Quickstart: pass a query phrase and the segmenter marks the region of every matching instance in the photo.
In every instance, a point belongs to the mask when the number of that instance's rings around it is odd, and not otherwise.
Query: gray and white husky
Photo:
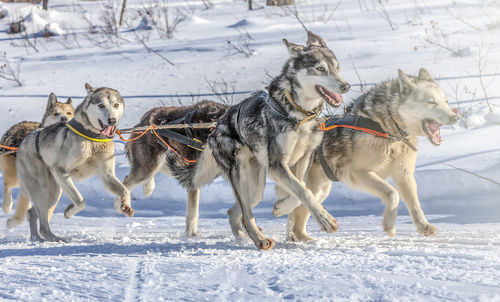
[[[31,133],[22,141],[17,154],[16,163],[21,192],[32,201],[33,206],[28,212],[32,240],[59,241],[63,239],[53,234],[49,227],[49,221],[61,195],[61,188],[73,202],[66,207],[64,217],[69,218],[85,208],[85,200],[75,186],[73,181],[87,178],[95,174],[99,176],[103,183],[105,188],[116,196],[115,208],[129,217],[133,215],[133,210],[130,206],[130,193],[115,175],[114,143],[109,139],[114,136],[115,130],[123,113],[124,105],[123,99],[118,91],[108,88],[101,88],[95,89],[86,83],[87,96],[75,111],[74,118],[68,123],[61,122]],[[37,218],[40,223],[40,235],[37,226]],[[25,213],[16,213],[17,216]]]
[[[386,207],[383,217],[383,227],[388,236],[394,236],[398,204],[401,197],[406,205],[418,232],[426,236],[435,234],[438,230],[429,223],[425,217],[418,198],[416,181],[414,175],[417,152],[415,147],[418,142],[417,136],[426,136],[435,145],[441,145],[440,126],[453,124],[459,119],[456,109],[450,109],[445,94],[426,70],[421,68],[418,77],[407,76],[401,69],[397,79],[383,82],[375,86],[356,100],[348,110],[348,114],[357,111],[357,115],[368,118],[377,123],[388,133],[393,135],[396,139],[388,139],[363,132],[344,128],[335,128],[326,132],[320,147],[329,170],[337,179],[351,188],[363,191],[381,198]],[[306,232],[306,224],[310,213],[295,196],[289,195],[276,202],[273,212],[277,217],[289,213],[287,239],[294,241],[313,240]],[[307,186],[322,203],[329,194],[332,184],[322,166],[317,151],[307,179]],[[386,181],[389,176],[393,178],[396,188]]]
[[[24,121],[16,124],[11,127],[7,131],[2,137],[0,141],[1,145],[12,147],[19,147],[23,139],[31,132],[38,128],[46,126],[63,121],[68,121],[73,117],[74,111],[71,98],[64,102],[59,102],[55,94],[51,93],[48,99],[46,109],[41,122]],[[8,152],[0,155],[0,170],[3,174],[4,186],[4,199],[2,205],[2,209],[6,214],[9,213],[12,207],[12,189],[18,186],[17,170],[15,164],[16,154]],[[21,193],[17,206],[21,206],[29,205],[29,201]],[[13,220],[19,220],[19,224],[24,218],[24,214],[20,217],[14,217]]]
[[[340,76],[340,66],[334,54],[327,46],[322,38],[308,31],[307,46],[297,45],[284,41],[290,53],[290,57],[284,66],[280,75],[273,79],[268,87],[269,93],[259,92],[244,100],[240,104],[231,106],[219,120],[215,129],[208,140],[210,149],[217,163],[232,186],[237,203],[228,211],[230,224],[234,235],[238,238],[244,237],[241,222],[258,249],[268,250],[274,246],[274,240],[265,237],[256,225],[252,210],[261,200],[264,192],[266,173],[282,188],[302,201],[323,231],[334,232],[337,228],[336,221],[316,199],[303,181],[313,152],[321,142],[323,134],[318,128],[320,123],[317,117],[321,111],[324,103],[337,107],[342,103],[341,93],[347,92],[351,86]],[[295,166],[295,176],[290,168]]]

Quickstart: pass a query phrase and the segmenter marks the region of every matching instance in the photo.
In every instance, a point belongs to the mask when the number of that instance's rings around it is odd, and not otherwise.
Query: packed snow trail
[[[184,217],[150,218],[75,217],[69,220],[56,213],[52,224],[55,233],[73,239],[68,243],[29,243],[27,226],[1,234],[0,247],[0,299],[47,301],[81,301],[88,300],[111,301],[259,301],[304,300],[324,301],[334,299],[338,301],[434,301],[445,300],[500,301],[500,223],[468,224],[435,223],[439,230],[438,236],[426,238],[417,234],[408,216],[399,216],[396,238],[388,238],[381,229],[381,216],[338,217],[340,229],[336,234],[321,233],[314,224],[309,224],[312,234],[318,240],[307,243],[286,243],[284,239],[285,219],[259,219],[263,231],[277,240],[276,246],[269,252],[257,251],[250,241],[236,242],[232,237],[226,218],[201,218],[200,224],[201,237],[188,240],[183,234]],[[429,219],[438,221],[446,217],[436,216]],[[5,223],[5,217],[1,217],[0,224]]]

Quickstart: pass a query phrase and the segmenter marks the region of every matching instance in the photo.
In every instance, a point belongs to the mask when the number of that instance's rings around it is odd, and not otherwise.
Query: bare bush
[[[282,7],[282,8],[286,15],[293,15],[306,31],[307,31],[305,24],[311,25],[315,23],[327,23],[332,20],[340,5],[343,1],[337,1],[335,5],[331,8],[327,5],[323,6],[325,7],[319,13],[314,10],[314,6],[313,9],[310,13],[304,13],[302,9],[300,12],[295,2],[293,5],[287,6]]]
[[[180,23],[186,19],[186,15],[182,11],[178,9],[172,14],[169,6],[168,1],[164,0],[156,0],[151,7],[144,7],[140,9],[139,14],[146,17],[150,20],[153,27],[157,32],[161,39],[172,39],[175,31],[179,23]]]
[[[431,28],[429,29],[425,29],[426,36],[423,39],[424,42],[432,46],[434,46],[447,51],[451,53],[455,56],[462,57],[462,55],[455,45],[452,44],[449,40],[448,34],[440,28],[437,22],[430,20]]]
[[[119,17],[117,3],[113,0],[108,0],[108,2],[103,5],[103,8],[100,12],[98,19],[101,24],[97,25],[89,18],[84,14],[82,18],[87,24],[89,33],[86,37],[97,46],[103,48],[111,48],[117,46],[121,46],[122,43],[127,41],[120,33]]]
[[[481,88],[483,92],[485,100],[490,111],[491,112],[493,111],[489,101],[487,90],[487,89],[493,82],[495,78],[495,77],[488,83],[487,84],[484,80],[484,70],[487,65],[487,62],[488,56],[491,50],[491,45],[489,48],[485,49],[483,44],[483,40],[482,39],[479,45],[478,44],[478,49],[475,60],[476,60],[478,70],[478,74]]]
[[[210,81],[205,77],[204,79],[207,87],[214,95],[219,101],[225,104],[230,105],[234,104],[234,97],[236,89],[236,81],[227,81],[223,80],[219,81],[214,81],[216,80]]]
[[[252,56],[255,52],[255,50],[251,47],[250,43],[253,39],[253,38],[245,29],[242,31],[238,30],[239,34],[238,39],[238,41],[233,43],[229,39],[227,42],[226,49],[227,47],[228,55],[241,54],[246,55],[244,56],[248,57]]]
[[[4,52],[0,54],[0,78],[2,78],[9,81],[13,81],[17,83],[19,85],[17,86],[22,86],[22,83],[19,76],[20,74],[20,67],[23,60],[21,57],[18,63],[14,67],[12,61],[8,59],[7,54]]]

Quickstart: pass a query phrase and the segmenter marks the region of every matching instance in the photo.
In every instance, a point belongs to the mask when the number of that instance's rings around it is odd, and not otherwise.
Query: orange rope
[[[121,134],[120,130],[117,130],[116,132],[122,141],[127,142],[135,141],[136,140],[140,138],[146,133],[151,130],[157,129],[155,124],[152,124],[151,126],[146,129],[141,133],[142,132],[133,132],[136,133],[140,133],[137,137],[130,139],[125,139]]]
[[[196,160],[192,160],[185,158],[177,151],[166,142],[164,141],[160,135],[158,135],[154,128],[150,130],[157,136],[158,140],[159,139],[173,152],[180,156],[183,160],[189,163],[195,163],[198,161]]]
[[[319,128],[323,131],[327,131],[340,127],[347,128],[364,132],[377,136],[386,138],[387,139],[389,135],[388,133],[383,133],[366,128],[359,127],[348,125],[334,125],[327,127],[326,128],[324,123],[322,123]]]
[[[18,148],[16,147],[12,147],[8,146],[0,145],[0,148],[2,148],[13,151],[18,151]]]

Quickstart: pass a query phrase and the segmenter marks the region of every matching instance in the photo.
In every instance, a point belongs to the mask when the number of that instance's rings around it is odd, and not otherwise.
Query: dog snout
[[[62,123],[63,122],[67,122],[68,120],[68,118],[64,116],[62,117],[61,118]]]
[[[341,92],[344,93],[348,92],[351,86],[349,83],[344,83],[340,85]]]
[[[117,121],[116,118],[108,118],[108,125],[112,126],[116,125]]]
[[[454,109],[450,109],[456,114],[454,116],[450,117],[450,120],[452,124],[456,123],[459,119],[460,118],[459,115],[459,109],[457,108],[452,108]]]

